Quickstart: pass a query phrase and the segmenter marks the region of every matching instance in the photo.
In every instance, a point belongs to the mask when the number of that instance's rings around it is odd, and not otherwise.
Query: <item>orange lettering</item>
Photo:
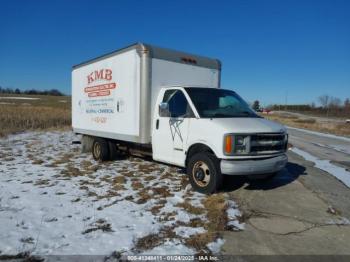
[[[105,69],[105,79],[107,80],[111,80],[112,78],[112,70],[108,69]]]
[[[89,84],[94,81],[94,79],[92,75],[94,74],[92,73],[90,73],[87,77],[88,81],[88,85]]]
[[[100,71],[96,70],[88,75],[87,77],[88,83],[89,84],[97,80],[105,79],[106,80],[112,80],[112,70],[110,69],[101,69],[99,70]]]
[[[103,69],[99,70],[101,71],[95,71],[95,80],[99,79],[103,79]]]

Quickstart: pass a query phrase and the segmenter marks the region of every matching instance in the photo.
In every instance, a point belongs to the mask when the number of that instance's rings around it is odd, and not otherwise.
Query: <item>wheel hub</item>
[[[195,176],[198,181],[203,181],[205,177],[205,173],[204,173],[203,169],[199,168],[195,171]]]
[[[94,148],[94,152],[96,157],[99,158],[101,153],[101,146],[100,145],[96,143]]]
[[[207,164],[202,161],[199,161],[195,163],[193,168],[192,171],[192,176],[195,182],[198,186],[203,187],[209,184],[210,180],[210,170]]]

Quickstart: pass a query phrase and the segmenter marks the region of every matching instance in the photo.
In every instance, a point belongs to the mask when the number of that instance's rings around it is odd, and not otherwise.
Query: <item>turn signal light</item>
[[[230,154],[232,151],[232,136],[228,135],[225,138],[225,153]]]

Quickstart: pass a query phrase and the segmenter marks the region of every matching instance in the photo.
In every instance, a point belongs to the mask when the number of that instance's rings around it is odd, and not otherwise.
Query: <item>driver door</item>
[[[164,92],[162,102],[167,104],[167,110],[158,110],[152,134],[152,140],[153,158],[156,160],[165,162],[177,165],[184,166],[185,152],[184,148],[185,148],[188,136],[189,127],[191,119],[194,115],[186,98],[182,90],[176,89],[169,89]]]

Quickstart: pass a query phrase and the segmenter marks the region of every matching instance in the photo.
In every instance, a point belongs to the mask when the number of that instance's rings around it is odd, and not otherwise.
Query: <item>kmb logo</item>
[[[98,71],[97,70],[91,73],[87,76],[88,81],[88,85],[89,84],[97,80],[108,80],[108,81],[112,79],[112,70],[108,69],[102,69]]]
[[[114,83],[109,83],[92,86],[85,87],[84,91],[88,94],[89,97],[106,96],[110,95],[110,90],[116,88],[116,83],[112,82]],[[87,77],[88,83],[88,85],[98,80],[102,80],[111,81],[112,79],[112,70],[110,69],[103,69],[99,70],[96,70],[88,75]]]

